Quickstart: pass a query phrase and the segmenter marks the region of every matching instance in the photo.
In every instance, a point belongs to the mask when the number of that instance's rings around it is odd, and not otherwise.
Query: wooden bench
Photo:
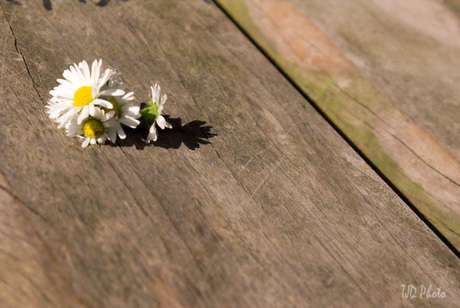
[[[421,306],[455,307],[460,301],[460,262],[455,254],[354,150],[308,101],[213,2],[198,0],[116,1],[101,3],[50,0],[1,2],[0,32],[2,37],[0,135],[0,307],[216,307]],[[147,100],[148,86],[158,81],[169,98],[165,109],[175,127],[161,132],[157,144],[145,146],[138,131],[130,132],[129,139],[114,145],[92,146],[83,150],[78,140],[66,137],[46,115],[45,105],[62,71],[76,61],[98,59],[121,72],[140,103]],[[404,298],[401,285],[432,286],[445,292],[445,298]]]
[[[309,96],[314,104],[349,141],[405,200],[458,251],[460,247],[460,153],[459,142],[460,94],[458,85],[460,80],[460,1],[408,0],[363,1],[281,0],[217,0],[222,7],[303,93]]]

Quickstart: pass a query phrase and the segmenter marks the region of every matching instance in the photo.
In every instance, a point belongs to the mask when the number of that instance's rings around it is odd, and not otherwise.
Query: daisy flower
[[[89,115],[79,123],[74,117],[69,124],[67,130],[67,135],[71,137],[79,137],[83,139],[82,146],[84,149],[90,144],[101,144],[108,139],[114,144],[115,140],[112,136],[115,129],[116,123],[114,117],[115,111],[111,111],[107,113],[92,104],[88,108]]]
[[[54,88],[50,93],[53,96],[47,106],[50,117],[58,122],[60,127],[64,126],[68,127],[73,118],[77,117],[77,123],[79,124],[89,116],[89,108],[96,105],[102,107],[109,108],[113,107],[111,103],[98,97],[103,96],[122,96],[125,94],[123,90],[116,88],[114,89],[106,87],[101,91],[101,89],[110,79],[116,72],[108,68],[101,74],[102,60],[95,60],[92,64],[91,71],[87,62],[83,61],[78,64],[74,64],[68,69],[63,72],[64,79],[57,80],[60,85]]]
[[[111,103],[113,107],[109,108],[103,107],[102,109],[106,112],[114,111],[115,126],[109,132],[109,136],[111,140],[116,140],[117,133],[120,139],[125,139],[126,135],[123,129],[121,124],[131,128],[135,128],[139,125],[140,121],[138,120],[141,116],[139,106],[134,106],[133,101],[134,97],[133,92],[129,92],[120,98],[112,97],[103,98]]]
[[[164,104],[168,96],[165,94],[161,97],[161,88],[157,83],[151,87],[152,92],[152,96],[149,98],[149,102],[141,111],[142,116],[150,127],[148,136],[146,142],[155,141],[157,140],[157,133],[156,124],[162,129],[167,128],[172,128],[171,124],[167,122],[165,118],[162,115]]]

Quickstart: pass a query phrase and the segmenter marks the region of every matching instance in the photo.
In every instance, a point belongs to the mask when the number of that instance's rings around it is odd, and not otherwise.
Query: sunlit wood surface
[[[217,0],[232,17],[298,86],[378,169],[456,249],[460,249],[460,25],[460,0],[373,0],[369,1],[357,0]]]
[[[356,153],[213,2],[199,0],[131,0],[97,5],[89,1],[39,1],[1,2],[0,32],[2,38],[0,116],[0,307],[212,307],[429,306],[452,307],[460,302],[460,262],[454,254]],[[131,132],[128,139],[116,145],[92,146],[83,150],[78,140],[69,138],[50,121],[44,107],[62,71],[74,62],[102,58],[105,64],[121,72],[140,102],[147,101],[148,87],[157,80],[169,97],[165,110],[176,128],[161,132],[159,141],[152,146],[144,146],[142,131]],[[403,299],[400,284],[426,285],[442,289],[447,294],[444,299]],[[339,64],[347,68],[354,66],[346,56]]]

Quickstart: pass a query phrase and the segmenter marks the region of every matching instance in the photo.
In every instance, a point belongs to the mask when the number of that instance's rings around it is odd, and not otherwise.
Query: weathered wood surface
[[[73,1],[52,1],[52,10],[47,11],[39,1],[23,2],[21,6],[3,2],[0,29],[2,38],[0,132],[0,307],[153,307],[184,307],[377,306],[433,306],[452,307],[460,302],[460,261],[323,119],[213,3],[202,1],[140,1],[111,2],[104,7]],[[82,149],[78,140],[65,137],[47,117],[44,106],[56,79],[69,64],[82,59],[100,58],[121,73],[141,101],[147,97],[147,86],[158,80],[170,97],[166,112],[180,118],[185,126],[162,134],[156,146],[143,146],[137,133],[131,135],[132,142]],[[446,291],[446,298],[404,300],[401,295],[401,284],[432,285]]]
[[[418,0],[394,0],[352,1],[330,0],[217,0],[221,5],[241,26],[315,103],[328,117],[392,183],[456,248],[460,249],[460,68],[460,1]]]

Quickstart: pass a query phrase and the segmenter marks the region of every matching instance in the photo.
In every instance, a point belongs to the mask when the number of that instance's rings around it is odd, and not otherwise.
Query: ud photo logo
[[[407,284],[403,284],[401,285],[402,291],[402,297],[405,299],[415,299],[413,298],[427,299],[446,298],[446,293],[439,288],[434,288],[431,284],[427,287],[423,285],[418,286],[418,287],[410,284],[406,285]]]

